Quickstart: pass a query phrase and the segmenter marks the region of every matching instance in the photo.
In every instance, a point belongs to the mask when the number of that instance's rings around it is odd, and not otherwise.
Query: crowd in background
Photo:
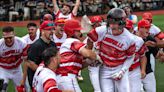
[[[44,11],[53,12],[53,7],[52,0],[1,0],[0,3],[0,21],[14,21],[31,20],[39,19],[42,14]],[[91,15],[102,14],[106,14],[108,10],[114,7],[124,7],[125,5],[129,5],[131,6],[133,11],[150,10],[159,9],[163,9],[164,3],[164,1],[162,0],[81,0],[81,4],[78,11],[78,16],[85,15],[83,14]],[[75,2],[75,0],[57,0],[58,2],[59,8],[61,8],[63,3],[67,2],[68,3],[73,6]]]

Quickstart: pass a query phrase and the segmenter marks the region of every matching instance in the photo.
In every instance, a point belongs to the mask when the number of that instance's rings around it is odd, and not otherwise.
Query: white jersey
[[[150,31],[149,30],[150,35],[152,35],[154,37],[158,35],[161,31],[158,27],[153,24],[151,24]]]
[[[32,87],[33,85],[33,91],[36,92],[49,92],[50,90],[54,88],[58,88],[56,83],[56,75],[55,72],[49,69],[42,66],[39,66],[36,71],[33,78],[33,82]],[[55,82],[52,82],[56,84],[52,84],[52,87],[51,84],[47,86],[46,83],[50,82],[48,81],[55,81]],[[48,88],[46,90],[43,88]]]
[[[158,35],[161,31],[158,27],[153,24],[152,23],[149,31],[150,35],[154,37]],[[136,27],[133,29],[137,32],[138,31],[138,27]]]
[[[23,57],[26,57],[27,56],[27,52],[26,52],[28,47],[25,41],[22,39],[18,37],[16,37],[14,38],[14,42],[13,46],[10,47],[6,46],[4,39],[5,38],[0,39],[0,48],[1,46],[0,51],[0,67],[7,69],[11,69],[16,68],[21,64]]]
[[[61,18],[68,19],[72,19],[72,18],[76,16],[74,15],[73,15],[72,11],[71,13],[67,15],[62,15],[64,14],[60,11],[59,10],[56,14],[56,18]]]
[[[124,29],[123,29],[124,31],[119,35],[116,36],[109,34],[112,33],[110,29],[106,29],[108,28],[105,26],[101,26],[89,32],[88,36],[90,40],[92,40],[94,42],[101,42],[100,47],[99,54],[105,65],[112,67],[115,67],[124,63],[127,58],[128,57],[133,56],[135,53],[135,47],[136,49],[135,45],[133,33],[132,35],[128,30]]]
[[[64,43],[67,37],[66,33],[63,33],[63,36],[60,38],[56,37],[55,33],[54,35],[53,33],[53,43],[54,41],[56,45],[58,50],[59,50],[62,43]]]
[[[34,43],[38,38],[39,40],[40,30],[37,30],[35,39],[33,40],[31,40],[29,34],[26,35],[21,38],[25,40],[27,44],[31,44]]]
[[[61,45],[60,52],[60,56],[62,57],[60,61],[60,66],[57,70],[57,73],[60,74],[66,74],[71,73],[77,75],[79,71],[80,69],[81,71],[82,65],[83,56],[80,54],[79,55],[79,50],[85,46],[85,44],[81,42],[77,39],[71,38],[67,38],[65,42]]]
[[[135,45],[136,45],[135,56],[134,61],[130,68],[130,70],[132,70],[138,67],[139,65],[140,67],[140,62],[139,62],[141,57],[144,56],[147,50],[147,48],[144,44],[144,42],[142,38],[138,36],[134,35]]]

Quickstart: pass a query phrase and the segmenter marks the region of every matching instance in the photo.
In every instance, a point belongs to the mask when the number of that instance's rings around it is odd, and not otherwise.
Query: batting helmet
[[[128,30],[133,29],[133,22],[131,20],[127,19],[126,20],[126,26],[125,26]]]
[[[152,20],[152,14],[148,12],[143,14],[142,18],[148,20]]]
[[[50,14],[45,14],[43,18],[44,21],[48,21],[46,20],[52,21],[53,19],[52,15]]]
[[[123,9],[118,8],[114,8],[110,10],[107,15],[107,25],[108,27],[110,23],[115,23],[119,24],[119,25],[124,27],[126,23],[126,14]]]
[[[64,26],[64,30],[68,37],[70,37],[74,35],[75,31],[79,31],[83,29],[82,28],[79,21],[74,19],[71,19],[66,21]]]
[[[162,32],[158,35],[156,36],[160,39],[164,39],[164,32]]]
[[[102,22],[102,17],[100,16],[94,16],[90,18],[91,23]]]
[[[143,19],[139,21],[138,24],[138,29],[141,28],[150,28],[151,25],[149,21],[144,19]]]

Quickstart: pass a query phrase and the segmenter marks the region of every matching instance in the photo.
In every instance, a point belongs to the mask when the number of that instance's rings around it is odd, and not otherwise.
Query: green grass
[[[24,27],[15,27],[14,30],[15,30],[16,36],[22,37],[23,36],[27,34],[27,29]],[[2,31],[0,31],[0,39],[2,36]],[[2,30],[2,28],[0,26],[0,30]]]
[[[156,72],[155,72],[157,84],[157,92],[164,92],[164,70],[163,72],[164,68],[164,64],[159,62],[157,62],[156,65]],[[93,89],[91,84],[90,81],[88,74],[88,70],[86,69],[85,68],[82,72],[83,78],[84,76],[84,81],[80,82],[79,83],[81,88],[83,92],[93,92]],[[153,19],[153,23],[159,27],[163,32],[164,30],[164,19],[163,15],[156,15],[158,16],[154,16]],[[25,27],[17,27],[15,28],[16,34],[16,35],[22,37],[20,36],[24,36],[27,32]],[[13,84],[11,81],[8,88],[8,92],[15,92],[14,89]],[[0,38],[2,33],[0,30],[0,36]],[[138,18],[141,19],[141,17]],[[1,31],[2,28],[0,28]]]

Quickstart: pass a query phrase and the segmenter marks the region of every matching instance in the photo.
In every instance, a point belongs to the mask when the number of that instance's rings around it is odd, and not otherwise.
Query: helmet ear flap
[[[126,22],[127,21],[122,20],[120,22],[119,20],[119,25],[122,26],[124,26],[125,28]]]

